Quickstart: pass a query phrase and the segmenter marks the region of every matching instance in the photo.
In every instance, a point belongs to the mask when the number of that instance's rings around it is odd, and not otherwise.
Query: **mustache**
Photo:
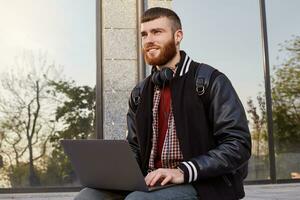
[[[145,43],[144,50],[147,51],[151,49],[158,49],[161,47],[152,43],[147,43],[146,45]]]

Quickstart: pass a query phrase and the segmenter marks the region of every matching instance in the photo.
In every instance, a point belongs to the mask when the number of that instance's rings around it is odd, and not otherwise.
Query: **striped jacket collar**
[[[176,68],[177,67],[175,76],[182,76],[188,72],[191,64],[192,63],[192,59],[183,51],[181,49],[180,54],[180,59],[179,63],[176,64]]]
[[[175,77],[182,76],[187,73],[193,60],[182,50],[180,52],[180,59],[179,63],[176,64],[177,69],[176,70]],[[152,66],[152,68],[151,73],[155,72],[157,70],[156,66]]]

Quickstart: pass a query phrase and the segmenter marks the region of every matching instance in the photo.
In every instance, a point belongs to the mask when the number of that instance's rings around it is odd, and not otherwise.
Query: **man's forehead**
[[[162,29],[166,29],[171,28],[171,24],[169,19],[166,17],[160,17],[158,18],[147,22],[141,23],[141,29],[142,31],[146,31],[148,30],[161,28]]]

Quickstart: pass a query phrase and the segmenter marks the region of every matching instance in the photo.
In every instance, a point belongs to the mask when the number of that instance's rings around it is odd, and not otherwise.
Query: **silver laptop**
[[[136,191],[151,191],[156,190],[174,185],[175,184],[168,184],[164,186],[159,185],[152,187],[148,187],[145,182],[142,173],[127,141],[125,140],[62,140],[61,142],[64,148],[65,152],[68,156],[75,171],[83,187],[115,190]]]

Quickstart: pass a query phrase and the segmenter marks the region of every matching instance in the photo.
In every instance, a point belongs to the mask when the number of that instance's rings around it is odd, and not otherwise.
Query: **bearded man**
[[[247,162],[251,154],[251,140],[247,121],[244,109],[235,91],[227,77],[222,73],[218,72],[214,79],[209,81],[209,87],[200,92],[200,96],[206,91],[208,101],[204,102],[196,91],[195,78],[198,68],[205,65],[193,61],[185,52],[180,50],[180,44],[183,38],[183,33],[180,20],[176,13],[169,9],[156,7],[147,10],[142,16],[141,31],[142,44],[145,61],[152,66],[152,73],[134,88],[129,99],[129,108],[127,116],[128,133],[127,139],[145,176],[147,186],[165,185],[173,182],[174,186],[151,192],[136,191],[125,193],[110,191],[85,189],[76,197],[90,197],[87,199],[124,199],[128,200],[145,199],[171,199],[234,200],[244,198],[243,180],[247,174]]]

